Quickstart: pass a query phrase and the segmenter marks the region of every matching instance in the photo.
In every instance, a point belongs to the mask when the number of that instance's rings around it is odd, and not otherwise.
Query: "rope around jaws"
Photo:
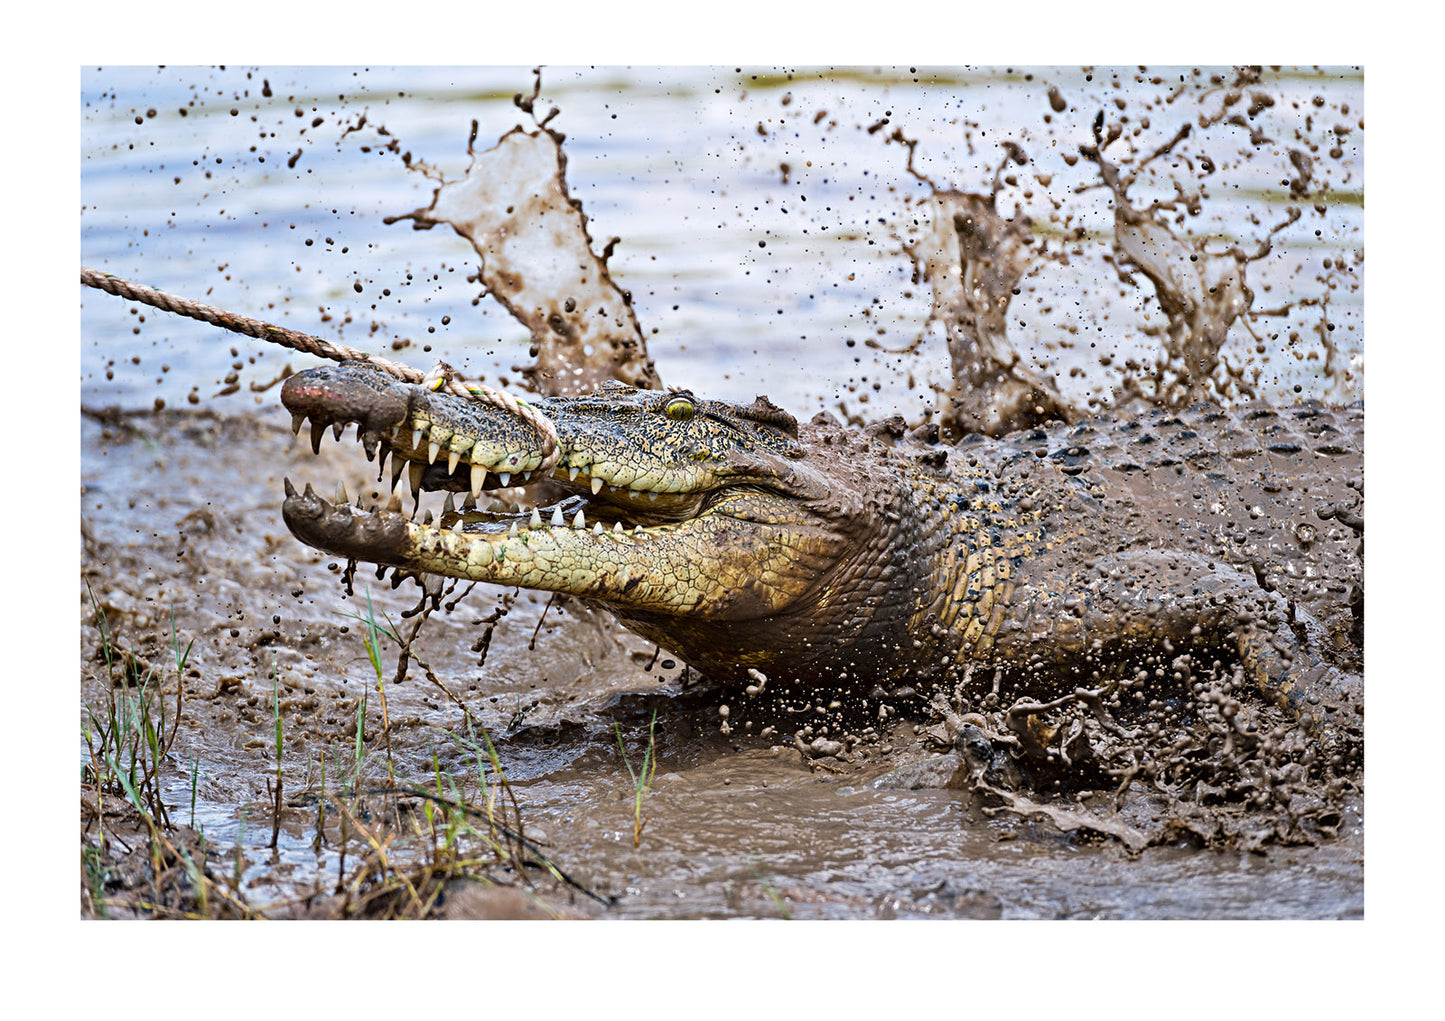
[[[117,296],[316,356],[340,362],[362,360],[398,379],[434,390],[444,390],[466,400],[489,404],[502,409],[531,425],[543,438],[544,459],[537,471],[549,473],[559,457],[558,437],[554,426],[546,416],[530,404],[504,391],[493,389],[478,382],[464,383],[444,361],[424,373],[413,366],[385,359],[342,344],[328,342],[316,337],[173,295],[105,273],[82,266],[81,283]]]

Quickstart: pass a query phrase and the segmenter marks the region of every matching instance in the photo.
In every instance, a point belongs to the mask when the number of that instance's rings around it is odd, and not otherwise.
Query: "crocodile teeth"
[[[434,440],[429,443],[428,450],[428,464],[435,463],[440,451],[440,444]]]
[[[600,521],[595,523],[592,530],[594,536],[601,536],[603,533],[603,527]]]
[[[555,507],[551,517],[551,525],[560,527],[565,525],[565,519],[559,506]]]
[[[498,475],[503,487],[510,485],[511,473],[502,472]]]
[[[614,523],[612,531],[615,534],[623,534],[624,530],[622,523],[618,521]]]
[[[459,536],[463,534],[463,520],[459,517],[451,529],[453,533]]]
[[[460,459],[460,455],[458,451],[452,450],[449,455],[448,462],[448,469],[449,473],[454,473],[456,470]]]
[[[470,496],[474,499],[479,495],[485,483],[487,472],[486,468],[480,465],[472,464],[471,471]]]
[[[293,434],[299,435],[301,427],[306,421],[306,416],[303,414],[294,414],[292,417],[292,428]]]
[[[334,439],[339,441],[345,430],[347,423],[343,421],[337,421],[332,426],[332,430]]]
[[[509,537],[516,537],[519,533],[517,523],[513,520],[508,532]]]
[[[532,510],[530,518],[530,526],[533,528],[540,528],[542,524],[542,519],[538,509],[534,507]]]
[[[387,505],[387,511],[401,512],[402,508],[401,490],[400,479],[391,492]]]
[[[469,492],[463,501],[462,507],[464,511],[476,510],[475,509],[477,505],[475,496]]]
[[[572,522],[572,527],[578,529],[585,528],[585,519],[583,511],[579,509]]]
[[[522,472],[522,476],[525,481],[530,481],[533,473],[531,470]]]
[[[580,469],[576,466],[569,468],[569,481],[575,481],[579,473]],[[302,420],[302,416],[297,416],[297,420],[298,422]],[[299,425],[295,428],[299,429]]]
[[[346,488],[343,482],[338,482],[337,487],[337,497],[335,502],[339,505],[343,505],[349,502],[349,497],[347,493]]]
[[[450,515],[455,513],[455,504],[452,492],[447,492],[444,499],[443,514]]]
[[[603,480],[599,477],[594,476],[591,485],[591,490],[594,495],[597,495],[600,491],[603,485]]]
[[[310,437],[313,454],[319,455],[320,444],[325,428],[325,423],[319,419],[312,421],[310,428]]]
[[[412,438],[412,448],[419,448],[422,437],[424,434],[424,430],[420,428],[413,429]]]
[[[654,501],[658,498],[658,494],[656,491],[649,491],[647,495],[648,495],[649,500]]]

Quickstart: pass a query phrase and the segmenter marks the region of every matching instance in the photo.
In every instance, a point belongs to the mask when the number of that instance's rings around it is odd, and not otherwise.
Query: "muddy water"
[[[312,891],[332,888],[340,865],[334,844],[313,845],[322,759],[336,775],[353,751],[359,696],[368,696],[365,778],[429,781],[437,766],[475,789],[471,752],[459,744],[460,702],[494,735],[532,838],[579,883],[614,902],[606,908],[564,886],[539,887],[549,904],[584,915],[860,917],[1351,917],[1363,913],[1360,801],[1349,802],[1337,841],[1248,855],[1159,846],[1137,855],[1006,817],[988,818],[962,793],[877,782],[898,768],[932,760],[911,723],[837,769],[810,769],[794,749],[718,725],[727,694],[693,686],[664,655],[579,606],[545,608],[545,597],[480,588],[423,628],[416,650],[447,691],[415,669],[386,691],[389,726],[380,730],[377,687],[356,620],[367,598],[394,621],[419,598],[360,574],[348,599],[328,559],[295,543],[278,517],[283,474],[367,493],[362,460],[293,441],[273,392],[251,393],[299,358],[89,293],[83,304],[83,404],[200,409],[207,413],[83,422],[82,439],[83,576],[121,640],[160,668],[172,609],[180,635],[195,639],[167,797],[175,820],[193,822],[221,854],[239,853],[248,900],[284,916]],[[609,268],[630,291],[663,380],[745,400],[761,390],[800,414],[840,402],[869,415],[930,406],[948,368],[942,338],[928,335],[929,301],[905,251],[907,205],[926,191],[869,127],[886,118],[917,136],[933,180],[986,191],[999,161],[983,142],[998,124],[1026,124],[1025,141],[1049,143],[1047,79],[1071,97],[1130,92],[1088,72],[959,75],[859,74],[800,80],[726,72],[554,72],[543,94],[564,108],[569,180],[599,245],[623,235]],[[531,87],[525,72],[195,72],[87,71],[82,258],[95,267],[424,364],[440,353],[490,381],[517,377],[526,335],[467,282],[469,250],[459,238],[380,225],[382,218],[424,205],[430,184],[366,134],[378,124],[432,162],[463,151],[471,117],[485,140],[516,122],[511,94]],[[1278,257],[1251,265],[1261,305],[1290,306],[1266,333],[1270,386],[1338,400],[1358,397],[1363,359],[1359,288],[1318,265],[1359,267],[1359,130],[1338,136],[1350,152],[1319,160],[1335,195],[1275,239]],[[1235,138],[1213,157],[1229,174],[1192,230],[1257,244],[1291,198]],[[1082,253],[1029,291],[1038,310],[1068,299],[1076,323],[1108,327],[1115,354],[1151,342],[1135,323],[1151,311],[1094,283]],[[1298,71],[1270,83],[1278,107],[1346,121],[1359,110],[1359,75]],[[1098,352],[1056,345],[1041,316],[1023,315],[1013,340],[1085,388],[1099,385]],[[657,708],[658,767],[640,847],[633,848],[632,787],[612,730],[618,724],[636,762]],[[274,853],[266,780],[275,773],[271,675],[282,693],[287,806]],[[96,704],[106,684],[92,608],[81,586],[82,704]],[[1020,203],[1068,194],[1070,166],[1058,165],[1059,186],[1019,185]],[[1320,297],[1327,294],[1332,354],[1318,339]],[[472,646],[501,606],[485,655]],[[1103,237],[1112,226],[1097,210],[1088,228]]]

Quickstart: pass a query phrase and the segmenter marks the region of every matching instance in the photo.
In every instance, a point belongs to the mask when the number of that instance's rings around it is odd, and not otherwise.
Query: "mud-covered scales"
[[[960,676],[972,666],[998,667],[1040,692],[1101,680],[1164,676],[1177,655],[1238,663],[1269,698],[1287,705],[1330,745],[1358,726],[1362,574],[1359,535],[1338,519],[1358,506],[1363,412],[1249,405],[1228,412],[1209,405],[1119,421],[1100,419],[943,447],[891,420],[864,430],[844,428],[825,414],[802,426],[762,397],[748,407],[611,383],[592,396],[543,398],[536,405],[556,425],[562,455],[548,482],[572,495],[516,515],[475,511],[471,501],[485,487],[539,483],[540,442],[507,414],[391,380],[362,365],[298,373],[282,393],[297,422],[312,420],[314,435],[356,420],[365,447],[391,459],[392,485],[465,494],[433,524],[410,520],[400,509],[361,511],[288,488],[285,522],[302,541],[334,553],[412,570],[561,592],[600,602],[630,627],[714,676],[741,682],[754,669],[780,681],[851,689]]]

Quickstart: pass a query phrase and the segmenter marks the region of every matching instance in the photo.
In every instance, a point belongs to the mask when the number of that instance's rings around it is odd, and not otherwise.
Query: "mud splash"
[[[1024,792],[990,774],[966,715],[941,705],[931,735],[926,711],[851,745],[815,727],[793,734],[807,749],[751,741],[732,696],[686,685],[666,658],[574,606],[546,610],[538,600],[500,596],[499,610],[436,614],[415,637],[420,662],[499,737],[528,821],[543,832],[544,846],[591,888],[619,898],[609,914],[765,915],[784,912],[795,917],[1065,915],[1346,915],[1359,912],[1359,795],[1348,787],[1331,791],[1322,810],[1291,800],[1295,771],[1265,788],[1285,793],[1279,815],[1197,814],[1174,794],[1137,793],[1122,816],[1092,787]],[[202,734],[187,737],[192,755],[206,761],[204,803],[247,805],[242,817],[265,818],[266,679],[273,668],[300,700],[282,710],[298,748],[286,764],[294,785],[312,790],[319,779],[310,751],[355,741],[356,683],[370,672],[351,604],[319,572],[323,559],[295,548],[267,508],[278,492],[279,471],[223,512],[166,498],[93,510],[85,560],[106,619],[149,662],[163,658],[159,608],[167,595],[223,587],[228,617],[183,609],[180,630],[204,636],[191,667],[216,691],[191,707]],[[1131,206],[1134,183],[1102,155],[1123,134],[1094,128],[1092,144],[1114,208],[1110,244],[1127,287],[1130,266],[1151,283],[1165,324],[1141,330],[1155,354],[1088,365],[1096,384],[1082,396],[1070,373],[1009,339],[1005,294],[1033,287],[1040,265],[1068,265],[1063,243],[1041,262],[1019,217],[997,212],[1020,187],[999,169],[987,195],[934,187],[927,199],[948,217],[925,221],[940,240],[921,253],[954,366],[985,365],[978,378],[999,382],[980,412],[939,397],[961,429],[1002,428],[1019,413],[1061,417],[1119,398],[1164,403],[1246,394],[1260,376],[1220,357],[1232,321],[1249,316],[1243,257],[1229,252],[1194,262],[1205,243],[1170,230],[1161,205]],[[466,181],[442,186],[419,221],[466,223],[482,261],[481,282],[525,322],[536,346],[538,388],[563,387],[573,368],[593,374],[652,371],[630,303],[615,289],[568,309],[576,288],[543,287],[549,265],[586,267],[575,283],[602,286],[607,259],[592,255],[585,219],[567,197],[560,151],[544,117],[537,133],[504,136],[541,154],[536,175],[561,187],[547,208],[573,220],[556,234],[566,252],[579,236],[593,263],[554,261],[544,233],[514,251],[499,245],[496,223],[438,203],[462,195]],[[226,455],[248,451],[233,473],[298,462],[284,433],[249,435],[240,423],[222,422],[223,444],[190,437],[197,428],[175,418],[142,428],[152,447],[87,426],[87,486],[110,487],[126,503],[152,486],[114,466],[166,450],[165,491],[234,490]],[[468,755],[455,741],[465,717],[437,687],[426,692],[416,669],[389,692],[391,723],[363,734],[372,778],[393,770],[420,782],[437,761],[449,775],[468,775]],[[292,841],[290,855],[277,856],[221,808],[206,828],[213,848],[234,845],[253,900],[286,915],[335,883],[335,854],[312,852],[304,801],[281,814]],[[643,846],[631,852],[627,777],[609,725],[623,723],[625,746],[636,750],[661,703],[660,769]],[[1191,856],[1179,846],[1204,844],[1261,849],[1274,840],[1315,840],[1340,835],[1289,860]],[[177,570],[128,532],[179,535]],[[544,900],[584,914],[599,910],[561,886],[543,887]],[[978,802],[947,788],[961,773],[1002,793]],[[239,623],[273,621],[238,659],[232,617]],[[1085,855],[1103,887],[1050,857]],[[381,592],[381,605],[398,619],[414,600]],[[964,288],[985,262],[1001,272],[984,287]],[[82,665],[89,699],[102,679],[93,659]],[[1320,345],[1327,365],[1341,364],[1321,320]],[[385,499],[366,478],[351,478],[349,491]],[[361,469],[338,461],[320,468],[329,479]],[[1329,305],[1323,294],[1315,305],[1288,304],[1281,317]],[[1222,81],[1215,87],[1224,112],[1238,108]],[[1275,831],[1274,820],[1304,819],[1304,829]],[[1295,179],[1302,194],[1318,179],[1300,169]],[[226,748],[241,732],[249,758]],[[85,650],[101,641],[93,626],[85,625]],[[377,757],[383,733],[391,738],[385,764]],[[527,260],[524,272],[507,273],[508,259]],[[649,663],[668,670],[661,688]],[[718,713],[732,702],[734,728]]]
[[[656,389],[660,382],[646,348],[629,296],[612,281],[605,266],[617,237],[595,255],[581,203],[570,196],[565,176],[564,137],[546,126],[559,111],[555,107],[529,132],[516,128],[483,153],[474,153],[477,125],[468,141],[469,166],[462,179],[447,182],[436,168],[406,157],[407,167],[439,182],[429,207],[384,221],[412,220],[418,230],[446,224],[471,243],[480,258],[479,278],[490,295],[527,328],[534,342],[531,354],[537,361],[522,372],[535,389],[542,393],[574,395],[594,392],[605,379],[617,379],[634,386]],[[518,106],[531,115],[542,84],[539,73],[531,97],[516,96]],[[388,144],[397,151],[401,145],[393,137]]]
[[[1271,352],[1255,326],[1265,317],[1286,316],[1327,301],[1336,284],[1329,259],[1315,294],[1267,310],[1254,308],[1255,293],[1247,278],[1250,265],[1271,256],[1273,237],[1297,224],[1305,213],[1289,204],[1281,221],[1260,236],[1253,251],[1189,233],[1185,222],[1205,212],[1209,178],[1220,170],[1209,133],[1219,125],[1249,130],[1253,147],[1275,142],[1250,120],[1276,103],[1266,90],[1249,93],[1248,116],[1232,112],[1260,80],[1260,68],[1242,68],[1226,84],[1216,74],[1207,88],[1194,93],[1185,85],[1163,97],[1133,101],[1144,113],[1143,125],[1130,130],[1129,103],[1120,97],[1090,123],[1091,140],[1062,155],[1068,167],[1093,164],[1099,180],[1061,189],[1052,174],[1036,171],[1022,145],[1008,138],[993,143],[1002,154],[987,194],[940,188],[915,166],[917,143],[896,129],[888,139],[907,147],[907,172],[930,188],[924,207],[928,228],[907,247],[918,277],[932,284],[933,308],[930,320],[946,332],[953,384],[939,402],[939,422],[949,437],[975,431],[994,436],[1054,419],[1073,420],[1104,408],[1181,407],[1203,400],[1227,402],[1260,396]],[[1112,378],[1072,402],[1021,358],[1008,336],[1009,306],[1023,279],[1085,255],[1079,244],[1091,231],[1075,223],[1093,212],[1083,197],[1101,185],[1109,194],[1113,223],[1109,249],[1096,255],[1136,297],[1121,289],[1118,310],[1143,312],[1140,336],[1159,340],[1153,356],[1120,360],[1106,355],[1085,368],[1092,372],[1112,368]],[[1323,217],[1331,190],[1326,182],[1313,183],[1313,157],[1334,136],[1324,127],[1294,132],[1297,147],[1286,148],[1292,200],[1315,199],[1314,213]],[[1361,391],[1356,373],[1346,368],[1327,321],[1318,331],[1325,378],[1346,398]],[[1021,196],[1014,168],[1031,173],[1052,202],[1046,222],[1063,236],[1048,237],[1023,211],[1029,190]],[[1253,342],[1253,351],[1223,352],[1237,322]],[[1179,128],[1151,149],[1150,114]],[[1057,87],[1050,87],[1047,121],[1072,109]],[[1129,190],[1143,183],[1157,197],[1140,209],[1131,204]],[[998,212],[1004,194],[1017,203],[1009,216]],[[1111,146],[1125,150],[1115,163],[1106,154]],[[1151,284],[1152,294],[1140,287],[1140,274]]]

